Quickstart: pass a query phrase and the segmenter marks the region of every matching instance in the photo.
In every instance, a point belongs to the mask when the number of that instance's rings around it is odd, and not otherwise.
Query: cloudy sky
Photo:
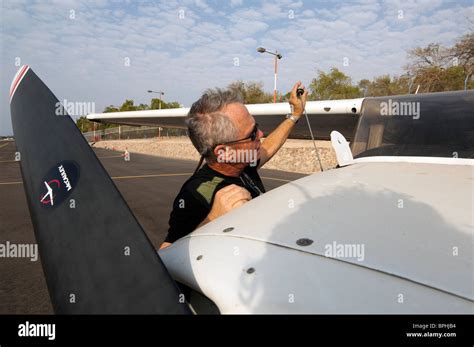
[[[337,67],[352,77],[353,81],[385,74],[402,74],[408,49],[436,42],[449,46],[460,36],[472,30],[474,9],[471,1],[410,0],[381,2],[369,0],[355,1],[241,0],[223,1],[219,0],[109,1],[88,1],[70,0],[38,1],[2,0],[1,5],[1,88],[0,135],[12,135],[9,107],[8,92],[11,81],[19,65],[29,64],[61,101],[94,102],[97,113],[110,104],[118,105],[129,97],[137,103],[150,103],[149,89],[164,91],[166,101],[177,101],[189,107],[205,88],[227,85],[234,80],[262,81],[267,92],[273,91],[273,61],[270,55],[257,53],[256,48],[260,46],[281,52],[284,58],[280,61],[278,89],[286,93],[297,79],[308,85],[319,69],[327,71],[332,67]]]

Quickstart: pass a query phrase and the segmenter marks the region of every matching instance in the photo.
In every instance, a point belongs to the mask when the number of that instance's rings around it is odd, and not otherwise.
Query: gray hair
[[[235,140],[238,133],[236,127],[226,114],[220,111],[226,106],[233,103],[243,103],[242,97],[238,91],[232,89],[224,90],[218,88],[214,89],[208,89],[191,107],[186,120],[190,138],[194,146],[202,157],[209,158],[214,158],[213,149],[216,145]]]

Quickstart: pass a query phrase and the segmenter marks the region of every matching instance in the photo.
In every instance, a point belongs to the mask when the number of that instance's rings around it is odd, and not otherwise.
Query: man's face
[[[255,127],[255,120],[244,105],[240,103],[232,103],[223,108],[222,112],[226,114],[233,123],[237,130],[237,136],[236,140],[247,138],[248,139],[235,143],[225,145],[230,150],[240,151],[241,154],[248,153],[247,158],[252,158],[257,161],[260,157],[260,147],[261,143],[260,140],[263,136],[263,132],[259,129],[257,131],[256,137],[253,142],[249,137]],[[251,162],[253,160],[244,161],[245,163]]]

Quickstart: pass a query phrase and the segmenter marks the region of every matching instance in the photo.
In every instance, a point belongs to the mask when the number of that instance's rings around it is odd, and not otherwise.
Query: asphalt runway
[[[172,159],[131,153],[130,161],[125,161],[120,152],[96,148],[94,150],[147,234],[157,249],[167,233],[169,215],[171,211],[172,203],[181,186],[194,170],[197,162],[193,161]],[[28,258],[2,258],[0,260],[0,314],[48,314],[53,312],[40,260],[32,261]],[[35,244],[36,242],[24,192],[19,163],[15,159],[16,148],[14,142],[0,141],[0,244]],[[262,169],[259,171],[267,191],[306,175],[302,174]]]

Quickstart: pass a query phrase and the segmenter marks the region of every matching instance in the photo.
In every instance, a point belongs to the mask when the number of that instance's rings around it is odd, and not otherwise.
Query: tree
[[[309,100],[317,100],[340,99],[356,98],[362,96],[359,88],[352,85],[351,78],[336,68],[331,68],[330,72],[326,74],[322,71],[318,71],[318,76],[313,79],[309,87],[310,91]]]
[[[148,110],[149,108],[150,107],[146,104],[141,104],[137,106],[136,105],[136,110]]]
[[[394,95],[407,94],[409,89],[409,80],[408,76],[394,77],[390,77],[390,75],[382,75],[374,78],[372,82],[366,79],[359,82],[359,87],[362,91],[362,95],[369,96],[383,96]]]
[[[116,106],[111,105],[107,106],[104,110],[103,113],[117,112],[119,111],[118,108],[114,107]]]
[[[164,109],[179,108],[181,107],[180,103],[175,101],[167,103],[157,98],[153,98],[152,100],[151,98],[150,108],[148,109]],[[160,108],[160,104],[161,102],[161,106]]]
[[[181,104],[179,102],[175,101],[167,103],[166,104],[166,108],[170,109],[175,108],[181,108]]]
[[[290,100],[291,92],[287,92],[287,93],[283,95],[279,94],[277,95],[278,99],[276,99],[281,101],[279,102],[288,102]]]
[[[122,105],[119,109],[119,112],[130,111],[135,111],[137,108],[138,107],[134,106],[134,101],[130,99],[131,100],[127,99]]]
[[[367,79],[363,79],[359,81],[358,86],[361,91],[363,96],[367,96],[369,87],[371,84],[371,82]]]
[[[474,73],[474,33],[470,33],[461,37],[460,39],[450,51],[450,57],[458,60],[455,60],[463,69],[466,72]]]
[[[418,47],[413,49],[408,52],[409,63],[405,68],[411,76],[414,76],[414,84],[420,86],[420,91],[425,92],[431,92],[455,90],[460,90],[464,89],[464,82],[467,77],[471,76],[466,87],[473,88],[474,84],[472,77],[474,73],[474,33],[469,33],[459,38],[456,44],[452,47],[448,48],[433,43],[424,48]]]
[[[431,43],[426,47],[417,47],[409,51],[408,52],[408,58],[412,61],[407,65],[407,70],[414,72],[421,68],[430,67],[441,67],[447,64],[447,58],[449,54],[447,49],[436,43]]]
[[[245,104],[268,103],[273,101],[273,95],[263,91],[263,82],[254,82],[252,81],[244,83],[244,82],[239,80],[231,83],[228,86],[229,89],[237,90],[242,96]]]
[[[150,109],[154,110],[155,109],[159,109],[163,108],[163,104],[165,103],[158,98],[152,98],[150,104]]]
[[[93,129],[93,123],[86,118],[85,116],[80,116],[76,121],[76,123],[77,127],[82,131],[80,132],[85,132],[92,131]]]

